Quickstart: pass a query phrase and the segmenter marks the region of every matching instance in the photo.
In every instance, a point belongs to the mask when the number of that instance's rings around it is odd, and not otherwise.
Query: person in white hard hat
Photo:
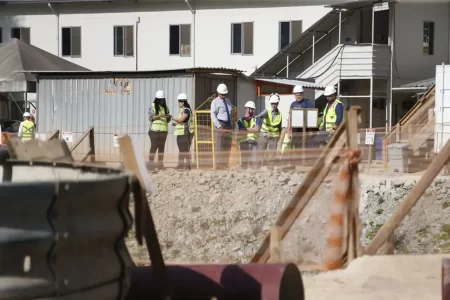
[[[222,83],[217,86],[217,92],[218,96],[211,102],[211,116],[215,129],[214,135],[215,139],[215,160],[217,169],[225,169],[228,167],[232,144],[233,122],[233,114],[232,116],[233,108],[230,99],[227,98],[228,90],[227,86]]]
[[[190,150],[192,139],[194,135],[194,122],[191,108],[187,100],[187,95],[184,93],[180,93],[177,99],[180,110],[179,118],[172,117],[173,123],[175,127],[174,135],[177,137],[177,143],[179,150],[179,155],[178,164],[176,169],[191,169],[191,155]]]
[[[168,133],[168,124],[170,121],[171,117],[169,109],[166,104],[166,101],[164,91],[160,90],[156,92],[154,101],[150,107],[148,112],[150,124],[148,133],[150,138],[151,144],[149,156],[149,168],[153,170],[156,166],[159,169],[164,169],[164,162],[163,164],[164,157],[165,145]],[[157,164],[154,164],[154,160],[157,150],[158,152],[158,160]]]
[[[302,86],[296,85],[293,89],[293,93],[295,97],[295,101],[291,102],[290,109],[295,108],[314,108],[314,103],[309,99],[304,99],[304,90]],[[296,149],[302,148],[302,136],[303,128],[288,128],[289,132],[289,137],[291,140],[291,145]],[[306,140],[306,145],[308,148],[310,138],[310,134],[308,134]],[[313,131],[309,128],[307,128],[307,132]],[[287,124],[290,124],[289,119]]]
[[[256,109],[256,104],[252,101],[248,101],[245,105],[245,114],[242,118],[237,121],[238,133],[238,141],[240,144],[242,167],[247,168],[256,167],[257,161],[258,140],[259,134],[259,127],[254,116]]]
[[[328,86],[325,88],[324,95],[328,101],[323,113],[323,120],[319,127],[320,130],[327,131],[331,136],[334,132],[341,123],[343,119],[344,111],[344,106],[342,102],[337,99],[337,92],[334,86]]]
[[[279,138],[280,138],[282,127],[282,114],[278,107],[280,101],[280,97],[278,93],[274,93],[269,96],[269,101],[271,108],[265,110],[255,117],[262,119],[262,123],[260,131],[260,138],[258,142],[259,148],[262,152],[268,149],[269,153],[266,159],[262,159],[264,165],[271,165],[274,163],[273,160],[275,156]]]
[[[19,129],[18,132],[18,137],[23,141],[25,141],[30,140],[35,138],[35,123],[30,120],[32,115],[28,112],[24,112],[23,117],[24,121],[20,123]]]

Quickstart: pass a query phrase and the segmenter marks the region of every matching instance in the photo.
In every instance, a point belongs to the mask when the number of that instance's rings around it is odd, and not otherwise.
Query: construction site
[[[330,11],[288,43],[249,76],[239,69],[216,67],[194,67],[163,70],[139,70],[136,58],[136,71],[90,71],[15,38],[0,44],[0,64],[9,75],[0,79],[0,113],[12,120],[33,118],[33,137],[26,141],[21,131],[1,127],[0,159],[3,197],[0,208],[0,299],[216,299],[307,300],[336,299],[375,300],[384,299],[450,300],[450,79],[450,56],[434,46],[434,23],[425,20],[419,60],[412,59],[408,35],[410,12],[425,18],[444,12],[444,21],[435,26],[448,27],[448,2],[436,8],[393,1],[358,1],[329,6]],[[256,115],[275,111],[281,113],[273,149],[244,150],[242,140],[268,138],[261,132],[239,128],[239,121],[257,119]],[[228,117],[230,149],[223,152],[216,140],[223,133],[214,121],[214,101],[222,96]],[[161,151],[152,153],[153,117],[170,116]],[[183,115],[181,102],[189,103],[189,122],[183,134],[190,138],[186,153],[181,151],[175,119]],[[327,130],[328,104],[336,100],[343,106],[342,120]],[[165,100],[164,114],[155,113],[156,98]],[[307,98],[314,108],[297,108],[292,105]],[[188,160],[184,168],[178,168],[184,157]],[[222,84],[227,91],[218,92]]]

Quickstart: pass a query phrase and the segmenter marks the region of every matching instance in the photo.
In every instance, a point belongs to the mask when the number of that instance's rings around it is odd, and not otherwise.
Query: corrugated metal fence
[[[128,134],[136,138],[140,152],[147,158],[150,147],[150,141],[148,135],[148,109],[153,101],[156,91],[161,89],[165,91],[168,106],[172,115],[178,116],[179,112],[177,97],[179,93],[185,92],[190,98],[189,103],[193,99],[194,75],[185,75],[174,77],[152,78],[94,78],[72,79],[40,79],[38,88],[37,123],[39,133],[49,134],[58,129],[64,132],[72,132],[74,144],[90,126],[94,126],[95,130],[96,152],[97,160],[106,161],[116,161],[120,160],[119,149],[114,147],[113,140],[114,134]],[[169,134],[166,145],[165,163],[177,163],[178,149],[175,136],[173,136],[174,127],[169,125]],[[88,152],[88,140],[86,139],[75,154],[79,156]]]

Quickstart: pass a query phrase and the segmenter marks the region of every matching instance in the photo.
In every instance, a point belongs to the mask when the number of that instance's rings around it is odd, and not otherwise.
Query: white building
[[[47,51],[89,69],[105,71],[160,70],[199,67],[224,67],[245,70],[247,76],[331,10],[323,6],[329,1],[300,0],[238,1],[218,0],[214,1],[198,0],[177,0],[101,1],[61,0],[57,1],[13,0],[0,2],[0,40],[6,41],[12,37],[19,38]]]
[[[338,86],[338,90],[341,101],[348,105],[358,105],[362,107],[363,127],[389,127],[395,124],[404,113],[413,105],[415,100],[411,98],[411,93],[420,91],[421,87],[398,88],[402,85],[434,77],[436,66],[450,61],[450,37],[449,18],[450,4],[442,2],[409,2],[385,1],[381,4],[376,1],[361,1],[332,6],[333,10],[305,31],[295,40],[270,59],[251,75],[258,77],[285,77],[301,79],[313,79],[317,84]],[[321,93],[319,90],[316,94],[316,107],[320,107]]]

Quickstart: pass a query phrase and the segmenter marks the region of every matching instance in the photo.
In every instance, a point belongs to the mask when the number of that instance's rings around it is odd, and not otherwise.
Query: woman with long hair
[[[165,145],[168,133],[168,123],[170,122],[171,116],[168,108],[166,104],[165,96],[163,91],[159,89],[156,93],[154,101],[149,109],[149,117],[150,125],[148,133],[150,138],[151,144],[150,152],[149,157],[149,165],[151,169],[158,168],[158,170],[164,168],[164,162],[163,164],[164,157]],[[154,160],[156,153],[158,150],[158,159],[157,164],[154,164]]]
[[[194,122],[191,108],[187,100],[187,96],[185,93],[181,93],[178,97],[178,102],[180,109],[180,113],[178,118],[172,117],[173,122],[173,126],[175,126],[175,130],[174,134],[177,138],[177,143],[179,150],[179,157],[178,164],[176,169],[191,169],[191,158],[190,149],[192,140],[194,133]]]

